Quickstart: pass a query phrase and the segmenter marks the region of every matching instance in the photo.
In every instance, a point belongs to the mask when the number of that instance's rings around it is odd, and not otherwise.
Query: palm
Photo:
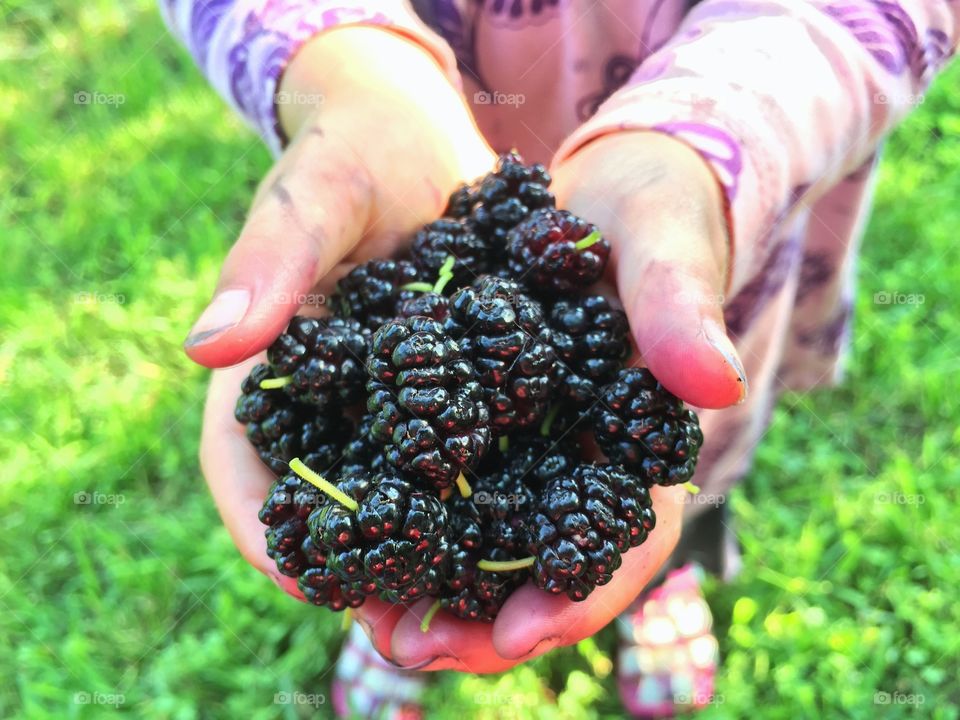
[[[254,330],[245,332],[241,344],[222,340],[206,351],[190,349],[195,358],[219,367],[247,358],[242,364],[214,372],[205,415],[201,457],[204,471],[225,522],[245,558],[297,596],[294,580],[279,575],[265,554],[265,542],[257,514],[273,478],[249,446],[232,412],[240,382],[258,357],[248,357],[271,342],[298,308],[294,293],[324,295],[351,264],[375,256],[390,256],[415,227],[439,214],[447,193],[458,181],[480,175],[492,164],[492,154],[475,135],[471,161],[449,164],[428,150],[434,143],[414,132],[402,139],[387,132],[363,145],[344,140],[350,136],[334,114],[320,126],[305,125],[285,156],[263,184],[244,234],[248,238],[267,233],[279,248],[265,251],[262,242],[250,253],[248,239],[241,260],[269,286],[289,294],[283,307],[269,307]],[[612,272],[646,362],[680,396],[696,405],[718,407],[735,401],[743,390],[722,353],[702,342],[689,316],[704,309],[678,306],[671,282],[705,273],[704,283],[720,283],[723,261],[710,265],[713,233],[677,213],[678,204],[667,203],[658,216],[654,211],[662,198],[649,199],[649,185],[617,177],[616,166],[622,147],[609,154],[584,153],[585,162],[574,161],[558,169],[556,187],[560,203],[600,224],[614,246]],[[404,666],[484,672],[500,671],[559,646],[570,644],[596,632],[623,610],[653,577],[675,548],[682,522],[683,489],[653,489],[657,528],[644,545],[627,553],[612,582],[595,590],[583,603],[547,594],[528,583],[507,600],[494,624],[467,622],[439,612],[425,634],[419,624],[433,601],[425,599],[409,607],[392,606],[371,598],[356,614],[381,652]],[[688,233],[688,241],[636,243],[637,229],[653,230],[668,228]],[[640,284],[636,270],[658,270],[664,275]],[[650,325],[648,316],[670,318],[667,326]],[[282,222],[293,236],[276,235],[275,223]],[[433,158],[431,172],[424,173],[424,160]],[[679,245],[685,254],[669,257]]]

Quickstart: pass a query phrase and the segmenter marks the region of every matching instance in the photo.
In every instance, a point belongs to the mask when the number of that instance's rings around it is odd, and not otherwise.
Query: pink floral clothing
[[[697,481],[707,493],[723,494],[747,469],[778,392],[786,388],[808,388],[834,380],[849,329],[856,250],[870,200],[873,169],[881,139],[912,108],[960,41],[960,0],[419,0],[160,0],[166,19],[215,87],[258,130],[275,153],[284,145],[276,120],[275,97],[282,70],[303,41],[328,28],[350,24],[375,24],[413,39],[430,51],[471,102],[479,125],[495,149],[518,148],[526,157],[545,161],[566,156],[594,137],[627,128],[656,129],[689,143],[710,164],[726,195],[734,252],[733,273],[724,304],[727,327],[745,364],[751,392],[747,402],[733,409],[703,412],[705,444]]]

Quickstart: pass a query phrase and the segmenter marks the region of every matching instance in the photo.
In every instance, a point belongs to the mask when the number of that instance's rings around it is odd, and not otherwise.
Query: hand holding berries
[[[281,397],[309,408],[312,415],[350,429],[331,443],[344,458],[324,467],[305,466],[331,479],[327,490],[304,491],[305,477],[286,474],[263,508],[268,545],[281,573],[297,577],[300,590],[310,602],[338,609],[359,606],[373,595],[387,602],[409,604],[427,596],[435,601],[424,627],[436,613],[492,624],[527,589],[589,604],[597,589],[611,584],[628,551],[656,536],[652,484],[684,483],[690,478],[701,440],[695,416],[646,371],[625,366],[630,345],[626,315],[590,287],[603,272],[610,248],[594,226],[548,203],[519,216],[509,193],[522,193],[533,204],[548,197],[530,185],[549,179],[538,171],[518,172],[516,155],[502,160],[499,172],[527,180],[484,180],[453,195],[450,216],[430,224],[416,238],[412,265],[401,259],[369,261],[342,280],[330,321],[296,319],[267,355],[274,365],[257,371],[243,386],[251,425]],[[591,462],[575,435],[590,431],[610,464]],[[291,508],[277,501],[289,484],[302,500]],[[282,381],[305,367],[313,368],[310,382]],[[663,547],[670,545],[677,514],[670,510]],[[364,355],[360,373],[353,359],[361,350]],[[339,489],[345,502],[326,496]]]

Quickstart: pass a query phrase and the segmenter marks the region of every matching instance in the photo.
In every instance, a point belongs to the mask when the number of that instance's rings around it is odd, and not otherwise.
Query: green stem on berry
[[[578,252],[588,248],[602,240],[602,236],[599,230],[595,230],[584,238],[576,242],[574,247]]]
[[[352,609],[348,607],[344,611],[341,624],[341,630],[345,632],[349,629],[353,619],[352,614]]]
[[[681,486],[691,494],[695,495],[700,493],[701,488],[690,481],[688,481]]]
[[[430,624],[433,618],[439,610],[441,606],[441,601],[438,599],[432,604],[423,618],[420,625],[420,629],[422,633],[428,632]]]
[[[448,255],[441,266],[438,273],[438,278],[432,289],[433,293],[440,294],[448,283],[454,277],[453,273],[453,269],[456,259],[453,255]]]
[[[436,282],[432,284],[424,281],[408,283],[400,287],[408,291],[440,294],[448,283],[454,276],[452,271],[457,259],[452,255],[447,255],[438,272],[438,276]]]
[[[289,463],[290,469],[301,478],[310,483],[351,511],[356,512],[359,506],[357,502],[331,483],[305,465],[299,458],[294,458]]]
[[[453,274],[453,269],[457,260],[453,254],[448,254],[441,266],[438,273],[440,276],[451,275]]]
[[[561,407],[562,403],[555,403],[549,410],[541,426],[540,431],[541,436],[545,437],[549,437],[553,422],[558,414]]]
[[[519,559],[506,561],[482,560],[478,561],[476,567],[481,570],[497,572],[513,571],[523,569],[532,566],[536,560],[534,555]]]
[[[453,278],[453,274],[441,275],[432,289],[433,293],[440,294],[449,281]]]
[[[509,450],[509,437],[505,435],[500,437],[498,444],[500,452],[505,453]]]
[[[467,498],[471,496],[472,492],[471,486],[462,472],[458,476],[455,482],[458,489],[462,497]]]
[[[290,375],[273,378],[269,378],[265,379],[260,382],[260,388],[266,390],[275,389],[279,389],[291,383],[293,379]]]

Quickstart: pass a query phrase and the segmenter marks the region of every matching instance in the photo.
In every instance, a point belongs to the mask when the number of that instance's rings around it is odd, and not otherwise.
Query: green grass
[[[8,21],[0,25],[0,132],[6,155],[0,171],[3,260],[0,264],[0,516],[0,717],[56,718],[110,716],[110,706],[78,703],[77,693],[123,694],[119,711],[141,718],[307,717],[309,706],[273,704],[277,692],[325,693],[341,636],[339,617],[292,602],[239,559],[207,495],[195,458],[206,374],[186,361],[178,345],[213,285],[221,258],[239,228],[253,188],[270,163],[266,151],[230,115],[163,28],[150,0],[28,3],[6,2]],[[717,704],[702,717],[960,717],[959,523],[956,518],[960,401],[957,397],[960,192],[960,69],[952,70],[887,147],[861,268],[852,365],[842,388],[782,400],[747,481],[730,498],[745,549],[745,571],[732,585],[710,585],[724,657]],[[613,635],[609,632],[496,678],[443,674],[429,694],[430,718],[621,718],[611,668]],[[877,305],[872,296],[881,291],[923,294],[923,305]],[[78,91],[124,95],[123,105],[75,104]],[[877,692],[922,697],[923,706],[874,704]],[[102,503],[77,504],[74,495],[85,491]]]

